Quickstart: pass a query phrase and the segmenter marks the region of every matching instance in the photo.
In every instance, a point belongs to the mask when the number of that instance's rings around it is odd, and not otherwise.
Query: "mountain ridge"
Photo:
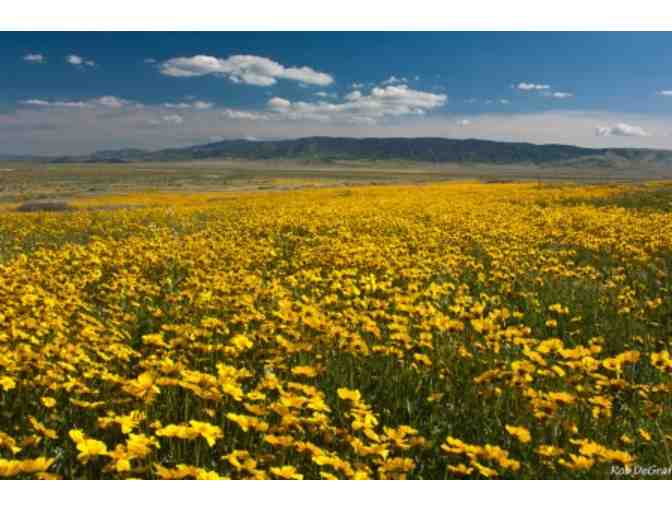
[[[633,163],[672,167],[672,151],[641,148],[589,148],[560,144],[537,144],[522,142],[501,142],[479,139],[455,139],[435,137],[401,138],[360,138],[315,136],[295,139],[268,141],[257,141],[240,139],[226,140],[204,144],[149,151],[131,148],[98,151],[86,156],[54,158],[51,162],[111,162],[176,161],[210,159],[247,159],[254,160],[277,159],[291,159],[315,161],[360,160],[382,161],[389,160],[400,160],[430,163],[450,163],[529,164],[542,166],[551,164],[576,165],[621,166]]]

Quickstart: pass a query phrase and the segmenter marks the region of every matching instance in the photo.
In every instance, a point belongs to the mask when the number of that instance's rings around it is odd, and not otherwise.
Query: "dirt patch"
[[[72,208],[67,202],[61,201],[49,201],[37,200],[35,201],[28,201],[23,203],[16,208],[16,212],[59,212],[71,210]]]

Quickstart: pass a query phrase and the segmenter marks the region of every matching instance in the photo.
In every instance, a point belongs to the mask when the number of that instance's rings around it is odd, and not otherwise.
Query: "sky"
[[[0,154],[85,154],[98,150],[130,147],[153,149],[208,143],[225,139],[283,139],[307,136],[404,137],[424,136],[570,144],[591,147],[647,147],[672,149],[672,33],[578,32],[213,32],[4,32],[0,34]]]

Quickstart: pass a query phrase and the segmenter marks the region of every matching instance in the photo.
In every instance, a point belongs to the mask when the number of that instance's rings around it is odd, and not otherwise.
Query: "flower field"
[[[611,478],[615,467],[672,465],[672,305],[670,279],[672,252],[672,188],[659,185],[580,186],[568,185],[450,183],[414,186],[379,186],[259,193],[146,194],[80,199],[71,211],[18,213],[7,207],[0,211],[0,478],[307,479]]]

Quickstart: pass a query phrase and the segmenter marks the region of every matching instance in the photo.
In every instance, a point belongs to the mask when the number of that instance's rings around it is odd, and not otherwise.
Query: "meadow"
[[[93,195],[69,199],[69,211],[20,212],[9,198],[0,209],[0,477],[39,479],[187,479],[538,479],[616,478],[636,466],[672,466],[672,298],[672,186],[664,183],[580,185],[576,184],[451,182],[406,185],[328,187],[267,192],[153,192]]]

